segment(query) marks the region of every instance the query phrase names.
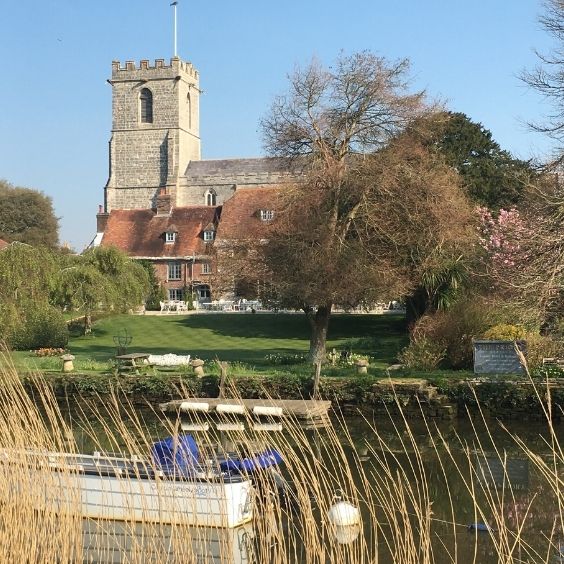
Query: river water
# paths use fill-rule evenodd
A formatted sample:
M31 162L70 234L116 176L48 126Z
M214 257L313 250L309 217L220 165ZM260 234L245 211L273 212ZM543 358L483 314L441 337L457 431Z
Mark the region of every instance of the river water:
M382 484L381 474L402 475L416 484L420 466L424 473L428 498L432 502L431 553L429 560L436 562L499 562L496 542L500 542L500 531L478 532L468 529L468 525L478 523L497 528L503 518L503 531L511 540L519 532L520 540L509 562L564 562L558 550L562 537L561 510L551 486L555 482L545 478L524 450L523 444L562 479L562 459L555 460L547 424L511 422L506 429L496 421L481 422L464 419L427 424L421 420L403 421L384 419L369 421L360 417L349 417L335 422L334 429L351 469L351 478L362 493L364 478ZM169 528L126 527L118 523L101 525L91 522L85 525L85 562L178 562L187 560L177 553L170 539L175 533ZM256 547L265 529L251 524L231 531L194 531L192 547L195 563L249 563L266 561L264 549L258 557ZM383 539L393 527L389 510L378 510L379 500L372 498L376 511L363 511L362 549L351 562L397 562L399 558ZM87 453L103 445L107 430L119 425L114 418L104 419L99 412L92 416L90 430L83 423L89 416L87 407L80 416L73 407L64 416L70 422L80 450ZM324 431L305 431L311 448L300 454L318 464L328 466L335 451L325 448ZM304 550L291 541L282 549L272 548L274 556L269 562L309 562ZM159 416L149 410L140 410L142 423L154 438L166 436L168 432ZM300 532L292 530L293 523L291 514L285 521L281 534L293 539L300 537ZM554 424L558 444L563 430L561 424ZM114 451L122 445L108 444L108 449ZM476 513L476 502L483 512ZM155 547L155 554L151 557L151 547ZM292 552L284 557L284 549ZM411 532L418 539L419 531ZM417 529L417 522L410 523Z

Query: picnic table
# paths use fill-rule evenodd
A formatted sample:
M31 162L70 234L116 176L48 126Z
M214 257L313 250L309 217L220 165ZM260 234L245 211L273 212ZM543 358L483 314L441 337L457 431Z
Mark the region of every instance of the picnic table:
M154 366L149 363L149 353L130 353L128 354L116 355L115 358L117 365L117 370L118 374L126 372L133 372L136 374L140 374L140 368L145 370Z

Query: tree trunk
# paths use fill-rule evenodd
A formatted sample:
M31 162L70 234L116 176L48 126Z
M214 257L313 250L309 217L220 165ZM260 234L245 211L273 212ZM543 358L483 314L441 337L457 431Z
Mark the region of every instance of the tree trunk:
M310 345L308 356L308 360L314 364L324 362L326 353L326 343L329 321L332 307L331 303L318 307L315 313L312 311L306 312L311 328Z
M406 323L410 326L414 324L420 318L421 318L430 307L429 298L425 290L422 286L418 286L414 291L405 301L406 305Z
M84 317L84 334L90 334L92 330L92 320L90 312L87 312Z

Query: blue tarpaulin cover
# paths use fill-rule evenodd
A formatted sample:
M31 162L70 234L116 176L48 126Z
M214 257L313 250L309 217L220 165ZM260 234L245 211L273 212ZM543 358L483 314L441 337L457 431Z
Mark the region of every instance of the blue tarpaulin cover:
M193 437L188 434L182 434L177 437L169 437L153 444L152 449L152 454L153 460L156 466L163 470L167 470L176 468L184 470L190 468L198 462L198 447Z
M177 474L188 476L194 471L194 467L198 465L199 449L193 437L188 434L181 434L177 438L169 437L153 444L152 449L153 460L157 468L168 474ZM278 451L272 449L268 449L263 452L255 455L243 458L229 458L218 460L221 471L228 473L234 473L238 474L242 472L252 473L254 471L267 468L282 462L282 458Z
M279 464L282 460L281 455L275 449L267 449L262 453L254 456L241 459L229 458L219 464L223 471L252 472L255 470L264 469Z

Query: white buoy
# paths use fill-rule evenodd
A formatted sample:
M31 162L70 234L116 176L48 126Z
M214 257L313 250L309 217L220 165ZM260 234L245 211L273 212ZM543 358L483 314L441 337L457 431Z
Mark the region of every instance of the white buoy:
M261 416L266 416L281 417L283 414L283 407L265 406L255 406L253 409L253 414Z
M189 402L185 401L180 404L180 411L185 412L191 412L195 411L202 412L209 412L209 403L199 402Z
M349 526L337 526L334 528L335 538L339 544L348 544L352 542L358 538L360 531L360 525L353 525Z
M328 511L328 518L331 524L337 527L344 527L356 525L360 524L360 512L358 508L347 502L340 500L335 503Z

